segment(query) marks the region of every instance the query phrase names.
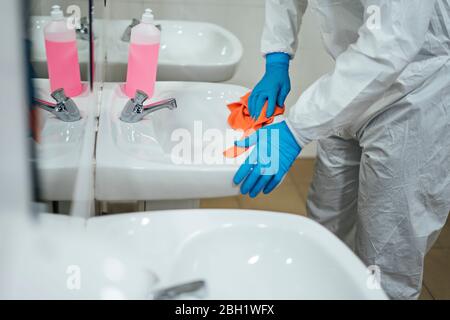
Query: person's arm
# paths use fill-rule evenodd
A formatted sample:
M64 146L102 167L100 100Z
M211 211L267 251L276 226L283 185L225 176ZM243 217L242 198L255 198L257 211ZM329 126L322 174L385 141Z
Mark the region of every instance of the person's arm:
M265 22L261 42L261 51L264 56L270 53L278 52L287 53L292 59L294 56L298 46L298 36L303 16L306 10L308 1L306 0L266 0L265 5Z
M307 0L266 0L265 13L265 23L261 43L261 49L266 61L266 70L263 77L254 88L249 98L249 112L254 119L258 119L267 100L268 104L265 116L269 117L273 116L276 105L283 107L286 98L290 91L289 65L290 61L294 56L297 49L298 41L297 40L302 18L307 6Z
M423 45L433 12L436 0L380 0L370 2L380 7L381 20L379 28L370 28L365 24L360 28L358 40L338 57L334 71L324 76L303 93L287 118L287 123L301 146L315 140L333 135L339 135L342 129L346 128L372 105L382 99L384 94L394 83L402 72L419 52Z

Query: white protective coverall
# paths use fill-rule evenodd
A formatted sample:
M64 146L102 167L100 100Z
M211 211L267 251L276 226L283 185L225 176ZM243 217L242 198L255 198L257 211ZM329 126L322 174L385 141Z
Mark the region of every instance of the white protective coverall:
M422 284L424 257L444 225L450 209L450 0L266 0L266 21L262 38L262 53L284 52L294 56L298 42L297 38L303 15L308 5L317 14L325 47L336 62L334 70L317 81L303 93L296 104L291 108L286 121L301 146L318 139L318 156L314 178L308 197L307 207L309 216L324 225L352 246L366 265L379 267L381 271L381 285L389 296L396 299L413 299L419 296Z

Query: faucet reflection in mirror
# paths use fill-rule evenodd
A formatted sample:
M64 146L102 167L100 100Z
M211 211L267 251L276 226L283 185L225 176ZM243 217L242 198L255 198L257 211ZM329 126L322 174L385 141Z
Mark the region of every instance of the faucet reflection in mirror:
M53 103L36 98L33 98L33 102L36 107L40 108L49 112L53 114L62 121L67 122L72 122L80 120L81 116L78 108L74 101L70 98L66 96L63 88L60 88L51 93L51 95L57 103Z

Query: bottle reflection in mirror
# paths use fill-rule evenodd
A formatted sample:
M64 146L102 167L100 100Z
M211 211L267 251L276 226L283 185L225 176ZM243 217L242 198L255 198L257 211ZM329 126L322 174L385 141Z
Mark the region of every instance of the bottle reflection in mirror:
M51 92L62 87L70 98L81 94L83 88L81 83L80 70L78 58L75 29L69 28L66 20L60 7L56 5L52 7L51 16L51 20L45 28L44 32L45 36L45 44Z

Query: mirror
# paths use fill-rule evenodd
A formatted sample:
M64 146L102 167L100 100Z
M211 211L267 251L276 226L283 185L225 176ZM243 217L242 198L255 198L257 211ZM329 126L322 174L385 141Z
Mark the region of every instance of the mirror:
M82 185L90 182L92 166L92 157L95 134L93 130L96 113L96 85L95 42L93 18L94 14L94 1L28 0L25 5L26 11L29 77L31 104L30 118L35 182L35 202L40 203L42 212L69 214L73 209L75 201L87 201L86 194L83 195L84 200L74 198L78 189L83 189Z

